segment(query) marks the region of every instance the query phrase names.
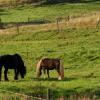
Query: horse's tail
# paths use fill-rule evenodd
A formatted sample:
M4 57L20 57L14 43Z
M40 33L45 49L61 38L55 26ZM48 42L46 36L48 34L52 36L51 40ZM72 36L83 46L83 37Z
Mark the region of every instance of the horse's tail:
M1 71L5 61L5 56L0 56L0 71Z
M0 80L1 82L1 78L2 70L2 57L0 55Z
M41 72L41 65L42 59L37 63L36 70L36 76L37 78L40 77L41 73L40 70Z
M60 60L60 71L61 79L65 78L64 77L64 69L62 60Z

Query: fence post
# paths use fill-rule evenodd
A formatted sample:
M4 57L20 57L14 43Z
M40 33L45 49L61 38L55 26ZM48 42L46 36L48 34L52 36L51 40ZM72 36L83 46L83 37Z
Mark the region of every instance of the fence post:
M27 54L27 59L29 59L29 53L31 52L26 52Z
M0 30L2 26L2 22L0 17Z
M0 29L1 29L5 28L3 26L2 19L0 17Z
M58 34L60 31L59 20L59 18L57 18L57 30Z
M0 24L2 22L0 17Z
M19 24L18 23L16 24L17 34L21 33L19 31Z
M50 100L50 91L51 93L50 89L47 89L47 100Z
M100 23L100 19L99 19L96 25L96 29L98 27Z
M30 22L30 18L28 16L28 22Z
M68 15L67 17L67 21L69 21L70 17Z

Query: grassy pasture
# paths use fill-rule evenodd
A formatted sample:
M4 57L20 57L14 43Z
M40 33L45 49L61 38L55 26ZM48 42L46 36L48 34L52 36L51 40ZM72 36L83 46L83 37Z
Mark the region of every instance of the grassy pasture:
M96 27L94 27L95 26L100 14L99 15L100 6L99 1L96 3L80 3L72 4L68 3L62 4L49 5L45 5L37 7L31 6L33 5L19 6L14 8L6 7L0 8L0 15L2 19L3 22L21 22L25 21L26 22L28 17L32 17L34 20L37 19L43 19L41 18L48 19L53 22L57 19L56 18L61 16L65 17L69 15L74 16L81 16L81 17L85 15L90 17L86 17L83 21L86 25L85 20L86 22L89 18L89 25L91 25L93 21L94 21L93 27L79 27L80 28L73 27L69 27L63 28L61 32L57 34L56 25L57 24L53 23L49 24L48 26L44 25L24 26L20 27L21 31L20 30L20 34L16 34L16 30L15 28L11 28L3 30L0 30L0 54L10 54L17 53L21 54L22 57L25 62L25 64L27 67L27 74L25 78L25 79L17 81L13 81L13 71L9 70L8 76L10 81L6 83L3 79L3 71L2 74L2 80L0 83L0 91L4 90L16 92L23 93L31 95L37 95L42 92L37 88L41 85L42 90L43 88L43 93L46 93L45 89L48 88L58 91L53 93L57 94L60 90L61 95L66 95L76 93L94 93L99 95L100 93L100 39L100 26ZM65 75L65 79L62 81L58 81L57 78L57 72L55 71L51 71L50 74L51 78L49 79L43 79L43 75L38 81L35 77L35 75L36 65L40 57L51 57L56 58L58 57L62 59L64 64ZM68 24L68 26L71 26L74 22L72 19ZM96 13L97 17L92 18L90 14L93 14ZM66 22L62 23L62 27L63 27L65 23ZM80 20L80 19L77 19L76 22ZM78 26L80 26L79 21Z
M13 71L10 70L8 75L11 81L7 82L2 81L0 84L0 89L8 90L11 91L24 93L28 94L35 95L38 90L37 87L41 85L44 89L44 93L45 92L45 88L51 88L55 90L59 90L63 92L61 93L65 95L67 94L91 92L92 93L99 93L99 89L100 85L99 83L100 79L100 46L99 48L100 40L100 29L98 28L83 28L75 29L72 28L64 30L63 31L62 33L58 33L54 30L50 31L47 31L33 32L29 34L27 33L16 35L17 34L1 35L0 38L0 48L1 46L0 53L3 54L12 53L10 54L17 53L21 54L22 57L25 62L25 64L27 67L27 75L25 79L17 81L13 81ZM55 71L51 71L50 73L51 79L43 79L42 75L42 79L39 80L35 79L35 71L37 62L42 56L47 57L54 57L54 58L58 57L62 59L64 64L65 72L65 79L62 81L58 81L57 78L57 72Z
M60 4L50 5L46 5L38 7L35 7L31 5L22 6L18 6L14 8L4 7L5 8L1 7L0 10L0 16L3 22L26 22L28 21L28 17L32 18L33 20L40 19L47 19L51 21L56 21L56 18L59 17L67 17L68 15L71 16L82 16L87 15L92 13L96 13L96 12L98 13L100 9L100 7L99 3L78 3L74 4L66 3L64 4Z

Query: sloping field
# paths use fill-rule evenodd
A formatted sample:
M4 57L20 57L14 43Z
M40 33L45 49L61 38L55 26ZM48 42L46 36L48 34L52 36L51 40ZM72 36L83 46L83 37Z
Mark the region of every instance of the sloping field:
M25 78L25 79L17 81L13 81L13 71L9 70L9 71L8 75L10 80L9 82L5 82L4 83L3 78L1 83L0 84L0 88L6 90L19 92L29 94L34 94L32 95L38 94L38 90L35 88L39 86L41 82L41 87L43 87L45 93L45 88L50 88L55 90L56 91L62 91L61 93L64 95L68 94L79 93L84 93L88 92L98 94L100 85L99 83L100 81L100 46L99 48L100 40L100 28L81 28L77 29L73 28L63 30L63 32L59 33L58 34L56 30L48 31L44 31L27 33L22 34L2 35L0 37L0 48L1 46L0 52L1 54L5 54L9 53L12 54L16 52L17 53L21 54L22 57L25 62L25 64L27 67L27 74ZM50 72L51 79L43 79L43 75L40 81L39 81L35 78L36 72L35 74L36 66L36 65L38 61L41 57L61 58L63 60L65 73L65 78L62 82L57 80L57 76L58 76L55 70ZM68 92L70 89L70 93Z
M14 4L16 0L0 0L0 6L6 6L11 4L13 2Z
M55 22L44 24L39 24L35 25L29 24L31 25L25 25L19 26L19 29L20 33L30 33L34 31L35 32L43 31L58 30L58 26L60 31L68 28L86 28L91 27L95 28L100 26L100 13L98 12L96 13L94 13L90 15L86 15L81 17L69 18L69 21L68 19L64 17L64 18L62 17L57 26L57 22ZM15 26L11 27L13 28L3 29L5 30L0 30L0 34L3 34L1 35L6 34L16 34L17 30L17 27Z
M46 5L37 7L30 5L23 6L11 7L5 7L7 8L3 7L5 8L1 7L0 9L0 13L2 22L27 22L29 18L33 20L45 19L50 21L54 21L52 22L57 21L55 20L59 17L68 17L68 16L72 17L76 17L80 16L81 17L85 15L90 15L94 13L99 13L100 11L100 7L99 3L80 3L72 4L66 3L64 4L60 4L50 5Z
M13 0L0 0L0 3L2 3L2 2L8 2ZM14 0L13 1L14 1Z
M26 4L30 1L28 0L0 0L0 6L5 7L6 6L7 7L12 6L16 6L17 5L26 3Z
M0 55L6 54L10 54L19 53L22 57L27 68L27 73L25 79L21 79L20 76L18 81L14 81L14 74L12 70L9 70L8 74L10 82L5 82L3 76L4 78L4 69L2 69L2 80L0 83L0 90L5 90L35 96L40 96L40 94L44 94L46 97L47 89L49 88L54 91L51 93L57 96L58 95L62 96L62 95L66 96L72 94L93 94L100 95L100 40L100 25L99 23L100 19L100 15L99 11L100 7L99 4L92 3L84 4L85 3L81 4L80 3L76 4L70 4L66 3L66 4L47 5L40 7L34 7L27 5L27 6L11 8L0 8L0 12L1 18L4 23L7 22L21 22L26 21L29 16L34 18L32 19L39 19L44 18L49 19L52 23L34 25L30 25L20 26L19 29L19 34L17 33L17 29L16 27L12 27L7 29L0 30ZM42 75L40 79L36 79L36 65L39 60L42 57L58 58L62 59L64 67L65 76L64 80L58 81L60 80L57 80L58 75L56 71L50 71L50 79L46 78L45 80ZM58 33L56 18L60 17L64 18L70 14L74 16L75 17L69 17L69 20L63 19L59 22L60 31ZM76 12L77 14L76 17L75 16Z

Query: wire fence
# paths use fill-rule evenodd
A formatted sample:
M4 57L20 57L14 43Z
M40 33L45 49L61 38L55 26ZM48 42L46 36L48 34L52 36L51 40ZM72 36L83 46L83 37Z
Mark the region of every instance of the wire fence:
M58 33L61 33L64 29L67 29L67 28L79 28L79 27L94 27L97 28L100 25L100 17L99 14L85 15L84 16L75 16L73 15L74 16L70 15L70 16L68 15L67 17L58 17L58 18L56 18L56 20L53 22L47 19L37 19L37 20L34 20L34 18L29 17L27 18L27 21L24 22L4 22L2 21L2 18L0 18L0 29L7 29L7 28L12 28L13 29L12 27L14 27L15 29L16 34L19 34L22 33L23 28L25 31L28 32L28 30L30 30L30 31L36 31L41 29L41 30L44 30L45 31L45 30L57 30ZM25 27L28 27L28 28L25 28ZM30 27L33 27L33 28L30 28ZM28 29L29 27L30 29ZM25 29L27 29L26 31Z
M57 97L52 96L55 94L51 95L52 94L52 90L50 89L47 90L47 97L42 98L44 97L38 97L30 96L25 94L13 92L5 90L0 89L0 93L3 93L4 95L5 96L1 95L3 96L0 95L0 100L99 100L100 98L100 96L98 96L94 94L90 95L92 94L80 94L76 93L78 94L69 95L63 96L65 95L60 95Z
M0 89L0 93L3 93L4 95L5 96L0 96L0 100L52 100L54 98L52 98L50 93L53 92L49 89L47 89L47 97L43 97L43 94L41 94L37 97L31 96L21 93L13 92L5 90ZM42 90L41 89L41 91L42 91ZM7 94L7 95L6 96L6 94Z

